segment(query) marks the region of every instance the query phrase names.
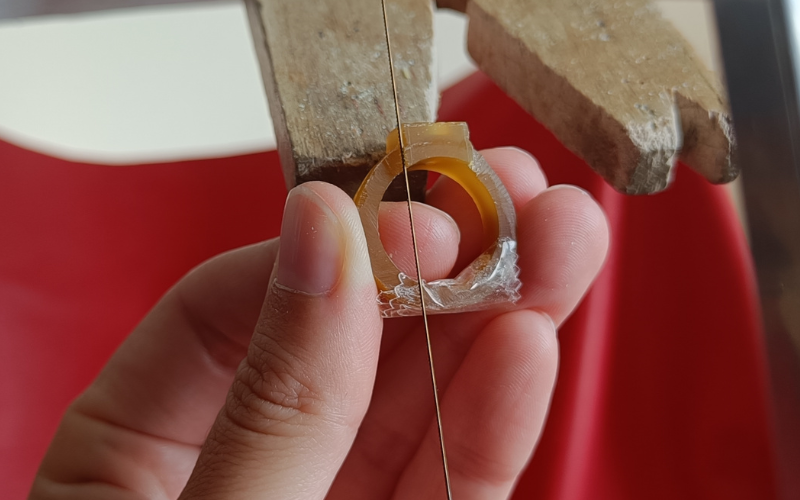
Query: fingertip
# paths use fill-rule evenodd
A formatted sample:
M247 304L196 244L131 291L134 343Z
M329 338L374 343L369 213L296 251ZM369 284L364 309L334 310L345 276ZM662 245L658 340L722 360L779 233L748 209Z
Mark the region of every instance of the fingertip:
M296 189L309 189L326 203L331 210L340 218L340 222L350 230L363 235L359 213L352 198L341 189L333 184L320 181L310 181L293 188Z
M545 192L550 196L555 196L555 203L567 207L571 207L578 213L582 213L587 222L591 221L590 226L594 228L599 232L596 235L600 237L601 242L607 243L610 232L610 225L604 210L590 192L578 186L566 184L560 184L548 187Z
M320 181L310 181L297 186L290 191L289 197L291 197L292 192L296 190L309 190L325 202L328 206L337 216L341 218L343 223L347 223L351 219L358 216L357 210L353 201L346 193L335 185Z
M521 279L523 283L523 307L536 308L549 314L558 326L570 314L598 274L607 256L609 243L609 223L600 205L584 190L568 185L552 186L532 200L521 210L518 220L518 234L520 257Z
M574 185L560 184L548 188L536 199L526 205L521 212L521 218L525 220L532 219L538 219L540 223L554 222L560 226L556 229L573 230L580 239L592 243L592 248L601 252L604 258L608 248L610 232L610 225L604 210L589 192ZM531 228L530 224L526 224L520 229Z
M528 152L516 147L501 147L484 150L481 153L503 182L511 197L517 210L521 209L528 201L547 189L548 183L546 176L538 161Z

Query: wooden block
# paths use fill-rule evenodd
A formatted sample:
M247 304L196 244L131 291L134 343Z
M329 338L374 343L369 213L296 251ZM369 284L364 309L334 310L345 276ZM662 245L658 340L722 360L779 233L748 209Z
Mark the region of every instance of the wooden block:
M450 9L462 12L465 12L467 3L468 0L437 0L437 7Z
M288 187L311 180L321 180L336 184L352 196L371 167L384 157L388 132L396 127L396 121L381 3L377 0L248 0L248 13L275 129L280 157ZM387 5L401 112L402 123L434 121L438 104L433 53L433 8L429 0L391 0ZM420 199L424 192L425 174L420 172L412 178L414 197ZM405 185L398 179L386 196L393 199L405 199Z
M731 182L739 173L731 158L735 143L723 91L717 79L699 60L693 50L672 25L663 18L655 5L645 0L534 0L469 0L466 9L469 18L468 49L480 68L527 110L558 136L565 145L583 158L618 190L632 194L652 193L665 189L670 182L676 160L680 158L713 183Z

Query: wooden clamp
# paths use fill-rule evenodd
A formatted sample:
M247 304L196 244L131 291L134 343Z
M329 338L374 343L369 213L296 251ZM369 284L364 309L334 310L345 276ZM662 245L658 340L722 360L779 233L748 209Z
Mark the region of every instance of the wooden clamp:
M679 33L648 0L438 0L438 6L465 11L469 17L468 50L483 71L619 191L631 194L655 193L668 187L678 158L715 183L732 181L739 173L732 161L735 143L722 87ZM352 194L371 166L384 154L386 133L395 126L385 42L381 32L379 0L248 0L250 17L288 186L314 179L333 182ZM433 66L433 12L429 0L392 0L389 4L403 122L434 121L438 97ZM425 180L415 178L415 197L420 198Z
M275 129L280 157L288 187L311 180L321 180L336 184L352 196L368 172L385 154L387 134L397 126L380 0L248 0L248 12ZM435 122L438 97L435 77L433 34L433 5L427 0L394 0L387 4L397 75L397 83L402 122ZM426 180L425 172L418 172L410 178L415 199L422 198ZM404 183L396 182L387 192L387 199L406 200Z

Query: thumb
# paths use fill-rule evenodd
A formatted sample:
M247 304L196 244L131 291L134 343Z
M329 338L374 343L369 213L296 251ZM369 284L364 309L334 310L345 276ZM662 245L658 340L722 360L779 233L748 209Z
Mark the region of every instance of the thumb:
M363 232L357 210L348 196L336 187L322 183L307 183L292 190L286 202L277 265L245 360L240 365L225 404L211 430L192 475L181 497L188 499L323 498L347 454L369 404L377 363L382 325L375 298L376 293Z

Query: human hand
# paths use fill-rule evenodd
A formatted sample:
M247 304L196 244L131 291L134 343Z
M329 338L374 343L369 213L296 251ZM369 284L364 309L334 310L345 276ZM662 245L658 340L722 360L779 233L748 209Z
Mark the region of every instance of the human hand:
M375 286L358 214L350 198L330 184L310 183L293 190L287 203L281 238L229 252L196 268L167 293L123 344L93 384L69 408L35 479L31 499L283 499L445 499L422 324L419 318L380 320ZM513 148L483 152L509 190L517 210L522 299L512 307L472 313L433 316L430 321L454 497L460 500L506 498L529 458L543 427L557 370L558 356L556 328L572 311L599 270L608 248L608 227L601 209L586 193L570 187L548 187L534 159ZM452 181L440 178L427 197L432 208L415 208L424 277L442 278L480 253L481 227L473 202ZM414 270L404 204L383 207L380 231L387 250L404 271ZM436 209L453 214L453 220Z

